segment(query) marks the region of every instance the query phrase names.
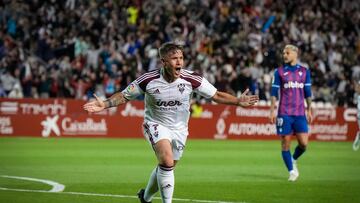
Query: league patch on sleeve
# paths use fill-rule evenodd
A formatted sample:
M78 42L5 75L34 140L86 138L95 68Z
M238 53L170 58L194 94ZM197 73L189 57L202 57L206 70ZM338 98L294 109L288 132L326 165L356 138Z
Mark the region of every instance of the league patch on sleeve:
M135 86L132 82L127 88L127 92L130 93L134 92L135 90Z

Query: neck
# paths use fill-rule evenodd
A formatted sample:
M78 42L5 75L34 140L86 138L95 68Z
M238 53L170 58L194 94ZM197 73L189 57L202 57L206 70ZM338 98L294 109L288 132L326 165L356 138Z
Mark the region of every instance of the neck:
M289 65L294 66L297 64L297 61L295 60L291 62L290 61Z
M171 74L167 72L165 67L163 67L161 73L163 77L166 81L170 83L174 81L175 79Z

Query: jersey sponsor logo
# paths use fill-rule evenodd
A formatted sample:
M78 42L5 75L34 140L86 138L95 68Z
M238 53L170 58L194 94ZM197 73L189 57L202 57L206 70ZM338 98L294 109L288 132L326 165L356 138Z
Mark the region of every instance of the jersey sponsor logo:
M285 89L290 88L304 88L304 84L296 81L290 81L286 83L284 83L284 87Z
M176 106L181 106L182 104L181 102L176 100L164 101L158 100L156 103L157 106L169 107Z

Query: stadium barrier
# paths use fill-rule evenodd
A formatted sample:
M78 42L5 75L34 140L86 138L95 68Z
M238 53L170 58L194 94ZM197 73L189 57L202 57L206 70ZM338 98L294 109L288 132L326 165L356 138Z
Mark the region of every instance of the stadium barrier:
M100 113L94 114L90 114L84 111L82 107L85 102L80 100L66 99L10 99L0 98L0 136L7 136L59 137L111 137L134 138L142 138L142 128L144 103L140 101L133 101L119 107L107 109ZM268 117L269 113L269 106L257 106L249 108L244 108L232 106L204 104L203 111L199 118L191 118L189 125L189 138L212 139L259 139L266 140L279 139L275 134L275 125L269 123ZM354 138L358 129L357 122L357 112L355 108L346 108L325 106L323 107L316 107L313 111L314 121L311 125L311 135L310 139L324 141L352 141Z

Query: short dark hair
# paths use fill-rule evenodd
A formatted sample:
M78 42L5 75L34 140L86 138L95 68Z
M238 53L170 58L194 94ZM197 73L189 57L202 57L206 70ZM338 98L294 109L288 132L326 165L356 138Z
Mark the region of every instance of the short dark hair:
M167 42L163 44L162 44L160 48L159 49L159 55L161 59L165 57L170 53L175 52L173 51L180 50L182 53L183 51L183 46L178 44L174 42Z

